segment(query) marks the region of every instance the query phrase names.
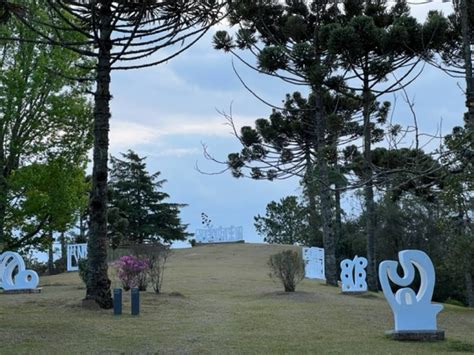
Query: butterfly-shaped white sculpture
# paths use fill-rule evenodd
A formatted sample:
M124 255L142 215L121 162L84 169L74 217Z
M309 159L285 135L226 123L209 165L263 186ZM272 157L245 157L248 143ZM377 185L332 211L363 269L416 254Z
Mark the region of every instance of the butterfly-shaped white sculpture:
M432 304L431 301L435 283L435 273L433 265L427 254L418 250L405 250L398 253L400 264L403 270L403 276L399 276L397 272L398 261L383 261L379 266L379 277L383 292L391 308L394 315L395 325L395 331L432 331L437 330L436 316L442 310L443 306L439 304ZM420 287L417 294L408 286L413 282L415 275L415 265L420 274ZM402 287L394 295L389 282L389 278L395 284Z
M39 278L36 272L32 270L26 270L24 261L18 253L12 252L6 252L0 255L0 288L8 290L35 289L39 282Z
M362 292L367 291L366 274L365 269L367 265L367 259L363 257L359 257L356 255L353 260L349 259L343 260L340 264L341 268L341 272L340 276L342 285L342 292Z

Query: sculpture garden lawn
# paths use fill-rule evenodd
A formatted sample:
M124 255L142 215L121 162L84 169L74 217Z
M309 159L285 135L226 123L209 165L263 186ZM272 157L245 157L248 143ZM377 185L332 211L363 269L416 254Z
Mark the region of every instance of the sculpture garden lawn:
M169 261L163 286L163 294L156 295L151 291L142 293L141 315L135 318L130 315L129 291L124 293L124 315L114 318L112 311L82 309L80 301L85 292L77 273L72 273L40 278L41 294L0 295L0 353L62 353L66 354L99 352L114 353L214 353L218 354L237 353L345 353L376 354L474 352L474 310L447 304L438 317L438 327L446 330L446 341L433 343L399 342L388 339L383 332L393 328L393 320L390 308L382 294L345 295L339 290L314 280L304 280L293 294L282 293L281 286L269 280L266 262L270 254L293 247L244 244L210 245L174 251Z

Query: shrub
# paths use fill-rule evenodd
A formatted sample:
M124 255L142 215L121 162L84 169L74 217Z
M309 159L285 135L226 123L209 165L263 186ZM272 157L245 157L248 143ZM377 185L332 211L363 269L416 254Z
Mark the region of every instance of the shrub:
M26 266L27 269L35 271L39 276L46 275L48 270L48 266L46 262L41 262L36 258L25 258L25 262Z
M268 263L270 269L270 273L269 275L272 279L280 281L284 287L285 292L294 292L297 284L303 279L305 274L304 269L304 263L298 252L287 250L270 256Z
M139 259L133 256L122 256L122 257L111 265L117 270L117 275L122 283L124 290L128 290L137 287L141 290L145 292L147 283L146 274L148 270L148 261Z
M164 247L160 250L157 250L149 259L149 264L148 275L154 291L159 294L161 289L162 284L166 261L170 253L169 247Z
M86 258L82 258L78 260L79 275L81 279L87 287L87 281L89 276L88 263L88 259Z
M146 274L142 275L147 277L146 281L149 281L151 284L155 293L160 293L162 285L165 266L168 257L170 253L170 247L159 243L154 243L152 244L142 244L134 245L130 248L132 252L138 259L142 260L146 260L148 267Z

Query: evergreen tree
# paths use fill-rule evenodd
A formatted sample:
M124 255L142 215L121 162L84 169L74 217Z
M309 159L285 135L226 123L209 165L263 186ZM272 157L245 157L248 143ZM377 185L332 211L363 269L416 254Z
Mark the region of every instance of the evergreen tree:
M0 1L0 23L10 17L21 22L41 36L40 42L63 48L93 60L93 64L88 67L93 70L93 74L87 77L75 76L71 78L95 82L96 88L94 95L94 136L92 186L89 205L90 213L88 248L88 268L90 272L84 303L95 302L102 308L109 308L113 306L107 269L107 202L109 122L111 116L110 101L112 97L110 89L111 75L112 70L129 70L148 67L166 62L183 52L194 44L216 23L222 18L223 2L203 0L195 1L144 1L128 0L122 1L104 0L86 1L52 0ZM41 6L48 12L48 17L44 19L38 17L29 9L33 3ZM81 40L71 40L67 34L75 34L81 36ZM22 42L25 38L15 36L8 36L10 40ZM17 10L17 3L24 5ZM52 33L43 30L46 26Z
M313 236L321 233L320 228L315 231L310 228L309 219L308 207L301 203L296 196L287 196L278 202L272 201L267 205L265 216L258 215L254 217L254 224L258 234L264 237L264 241L273 244L292 244L299 243L308 246L314 246L317 242Z
M110 219L109 228L109 235L112 241L112 247L122 243L138 244L156 242L168 243L177 240L185 240L190 234L186 231L187 225L183 224L179 216L180 208L185 207L185 204L180 204L164 202L169 197L167 193L160 191L166 180L159 180L160 172L149 174L146 169L145 157L140 157L130 149L126 154L122 154L122 159L111 157L111 164L109 190L109 214L113 214Z
M376 248L376 217L374 191L374 167L372 163L372 145L376 139L373 135L374 119L377 114L376 99L385 94L399 90L407 85L416 78L415 71L422 58L430 58L434 50L440 50L448 40L445 35L449 22L439 14L432 14L423 25L411 15L405 0L397 0L394 6L390 6L386 0L379 1L363 0L345 0L342 15L338 17L338 21L324 26L321 31L322 42L336 58L341 68L352 74L351 88L361 94L361 104L363 119L363 159L361 182L364 186L366 221L368 270L367 275L368 286L371 291L378 291ZM392 80L391 74L396 79Z

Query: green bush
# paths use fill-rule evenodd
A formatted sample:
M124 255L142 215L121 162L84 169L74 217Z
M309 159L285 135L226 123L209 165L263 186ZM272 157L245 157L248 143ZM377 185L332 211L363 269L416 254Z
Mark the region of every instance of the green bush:
M270 273L269 275L272 279L280 281L284 287L285 292L294 292L297 284L303 279L305 274L304 267L304 262L298 252L290 250L287 250L270 256L268 263L270 269Z

